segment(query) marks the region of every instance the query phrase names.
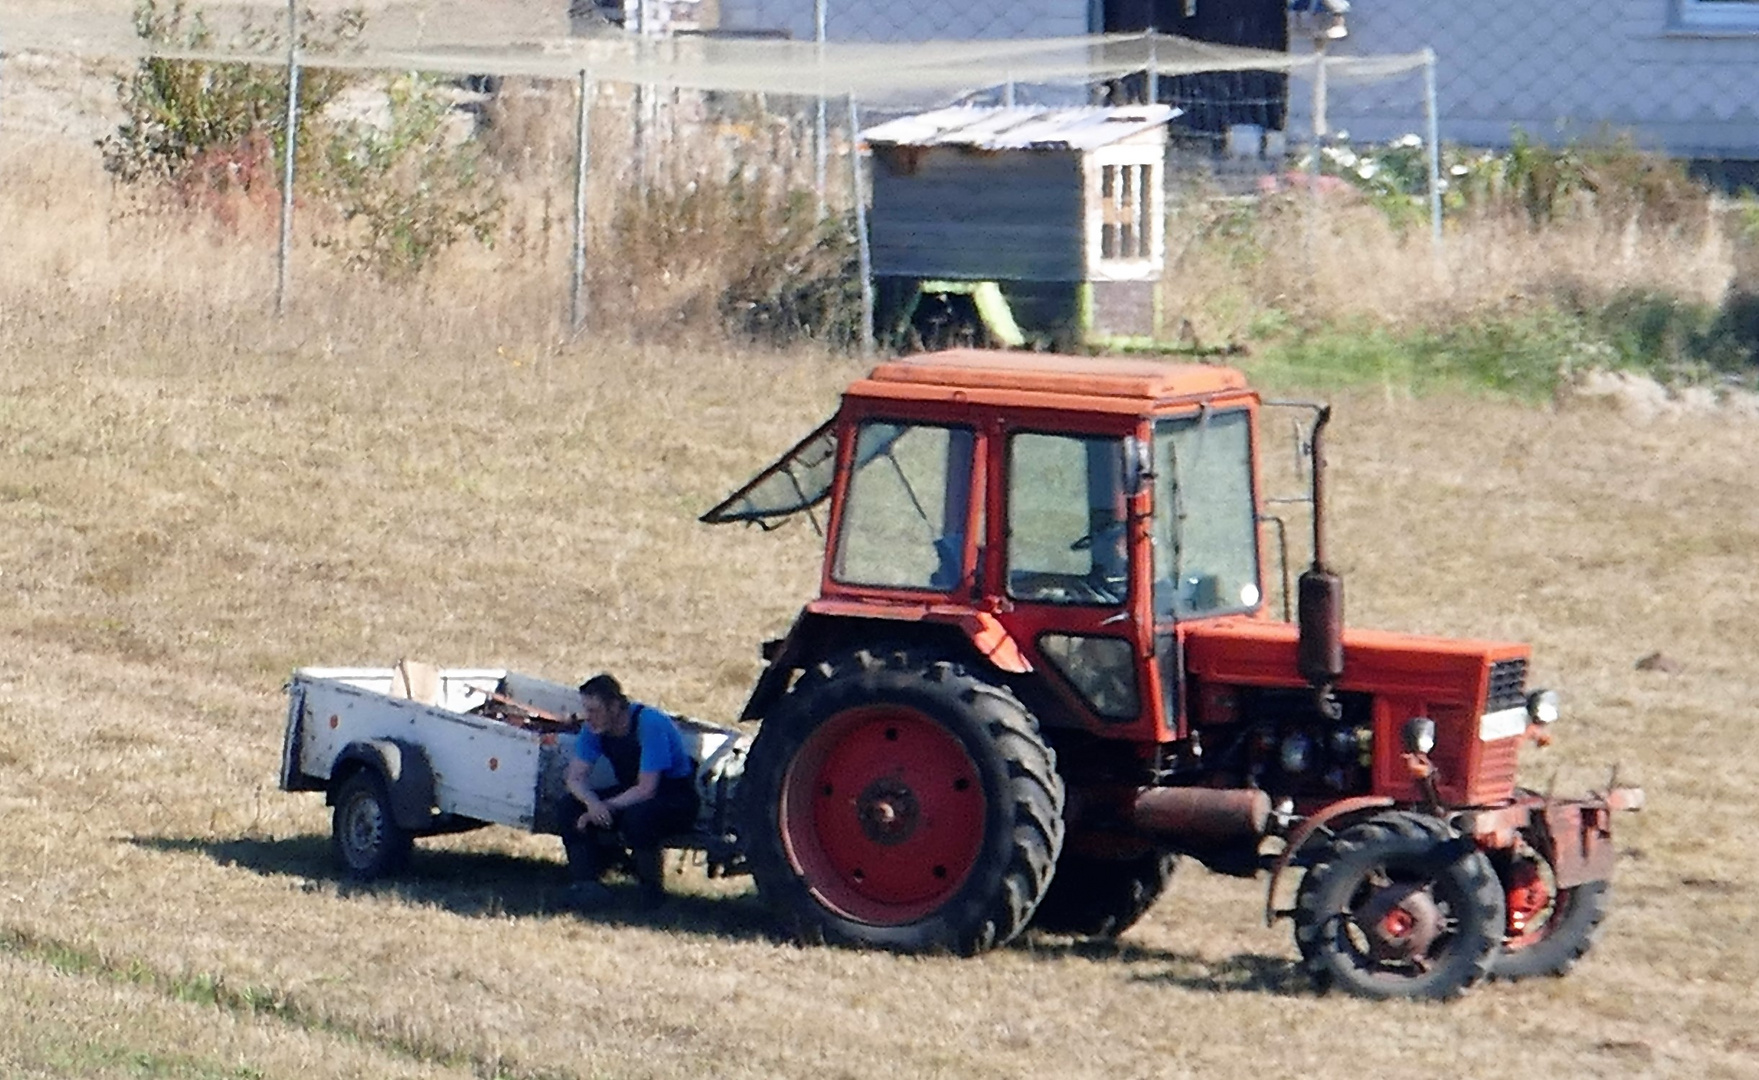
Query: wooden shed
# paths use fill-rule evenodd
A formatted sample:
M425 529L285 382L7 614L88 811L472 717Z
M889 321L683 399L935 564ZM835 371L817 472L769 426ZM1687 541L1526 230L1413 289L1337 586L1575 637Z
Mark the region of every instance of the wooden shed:
M862 132L874 158L870 235L880 331L939 337L936 318L949 325L976 316L991 344L1068 346L1150 341L1158 337L1158 286L1165 264L1164 164L1168 123L1179 111L1164 105L1080 108L952 107L895 119Z

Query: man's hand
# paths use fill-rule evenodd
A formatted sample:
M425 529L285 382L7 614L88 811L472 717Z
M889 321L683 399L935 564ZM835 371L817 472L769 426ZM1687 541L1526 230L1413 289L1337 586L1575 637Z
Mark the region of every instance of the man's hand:
M577 823L577 827L583 829L591 827L609 828L612 824L612 811L602 800L595 797L585 803L586 809Z

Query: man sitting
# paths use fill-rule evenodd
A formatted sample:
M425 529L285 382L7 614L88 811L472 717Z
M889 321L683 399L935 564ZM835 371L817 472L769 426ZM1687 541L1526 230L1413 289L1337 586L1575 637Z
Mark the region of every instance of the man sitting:
M599 906L610 896L599 879L613 855L627 849L639 884L641 908L652 911L665 901L660 841L668 834L688 830L697 820L699 801L694 780L694 767L673 718L659 709L629 701L615 677L600 673L579 686L583 725L563 778L568 792L561 813L562 837L572 876L571 896L576 906ZM613 786L595 791L588 780L600 757L609 760L617 782Z

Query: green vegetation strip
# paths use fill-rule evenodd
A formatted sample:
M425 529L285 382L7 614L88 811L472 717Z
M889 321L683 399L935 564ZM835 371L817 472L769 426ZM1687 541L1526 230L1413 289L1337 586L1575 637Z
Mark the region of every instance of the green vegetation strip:
M57 1055L50 1063L55 1066L73 1070L72 1075L85 1075L93 1068L122 1068L131 1076L145 1078L178 1078L182 1080L262 1080L265 1074L261 1070L249 1067L231 1068L209 1064L187 1055L163 1055L123 1048L105 1048L91 1044L81 1052L68 1052Z
M404 1035L349 1027L280 991L260 986L233 987L223 976L209 973L172 974L156 970L139 957L120 961L96 951L13 927L0 927L0 951L44 964L66 974L111 981L152 990L177 1001L210 1006L237 1014L269 1018L304 1030L368 1044L423 1064L466 1069L484 1080L572 1080L572 1074L542 1069L526 1069L499 1059L491 1060Z

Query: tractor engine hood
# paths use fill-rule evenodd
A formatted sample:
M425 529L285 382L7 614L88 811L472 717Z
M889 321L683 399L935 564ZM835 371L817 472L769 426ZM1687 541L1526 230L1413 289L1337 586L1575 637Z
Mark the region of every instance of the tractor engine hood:
M1517 754L1529 731L1526 678L1530 647L1520 643L1445 638L1349 628L1343 633L1344 672L1333 688L1339 696L1362 695L1371 700L1375 746L1374 779L1375 792L1401 799L1417 797L1417 788L1402 760L1401 731L1414 716L1434 720L1435 744L1432 754L1443 798L1461 805L1488 805L1513 797ZM1295 625L1241 617L1179 625L1184 648L1189 722L1196 727L1232 722L1236 687L1294 688L1307 685L1298 666L1298 631Z
M1489 669L1500 661L1529 659L1530 649L1526 644L1450 638L1346 628L1344 632L1344 672L1336 687L1341 692L1441 695L1467 707L1483 705ZM1292 624L1241 617L1184 624L1179 628L1185 645L1187 673L1207 681L1268 686L1298 686L1305 682L1297 666L1298 629Z

